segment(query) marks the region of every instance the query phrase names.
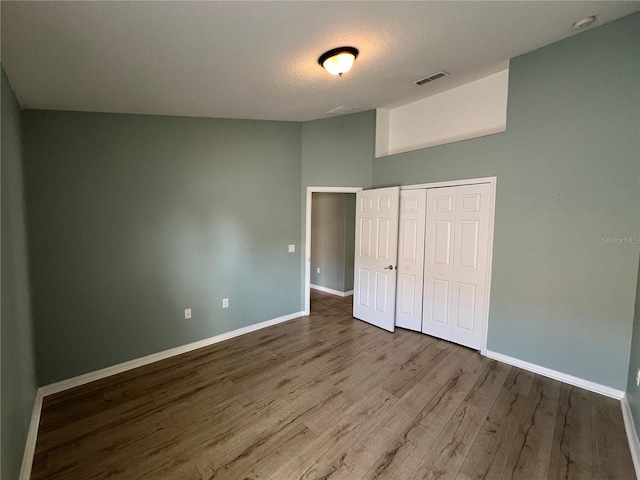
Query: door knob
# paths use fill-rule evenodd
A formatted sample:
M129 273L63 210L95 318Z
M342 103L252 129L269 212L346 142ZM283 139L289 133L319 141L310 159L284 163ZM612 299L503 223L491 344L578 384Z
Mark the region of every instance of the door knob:
M393 270L394 266L393 268L393 265L388 265L390 266L384 267L384 269Z

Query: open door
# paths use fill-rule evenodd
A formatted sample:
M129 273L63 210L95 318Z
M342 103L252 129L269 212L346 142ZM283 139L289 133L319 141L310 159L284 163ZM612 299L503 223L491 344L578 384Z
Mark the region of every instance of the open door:
M355 267L353 316L359 319L389 331L393 332L395 324L395 310L399 205L399 187L391 187L357 192L356 197Z

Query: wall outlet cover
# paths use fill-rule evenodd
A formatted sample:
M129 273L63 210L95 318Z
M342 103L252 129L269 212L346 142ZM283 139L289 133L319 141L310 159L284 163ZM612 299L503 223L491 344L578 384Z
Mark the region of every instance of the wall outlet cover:
M228 308L229 304L229 300L228 298L224 298L222 301L222 304L223 308Z
M295 251L295 245L289 245L288 248L288 252L290 253L294 253Z

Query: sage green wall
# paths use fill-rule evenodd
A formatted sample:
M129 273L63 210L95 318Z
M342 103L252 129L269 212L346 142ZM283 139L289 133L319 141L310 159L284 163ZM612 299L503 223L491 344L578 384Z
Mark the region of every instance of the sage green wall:
M38 379L42 385L301 310L299 253L288 254L287 244L300 244L301 127L300 123L23 110L26 165L25 171ZM193 319L184 320L184 308L192 308ZM230 308L222 310L222 297L229 298Z
M36 392L36 381L33 346L27 255L22 169L23 160L20 117L20 108L3 69L1 75L1 267L2 274L1 291L0 364L1 384L1 470L0 477L9 480L18 478Z
M313 192L312 211L311 254L311 283L320 286L343 292L353 290L353 260L355 237L354 225L348 225L349 221L354 222L355 204L355 194ZM320 267L320 274L316 269ZM350 206L351 211L347 211Z
M631 350L626 391L627 397L632 413L636 429L636 432L640 432L640 387L637 386L636 381L637 370L640 369L640 263L639 261L636 289L635 311L631 344Z
M508 116L506 133L406 153L373 160L373 180L375 186L396 185L491 176L498 177L488 349L621 390L626 388L637 272L638 244L605 243L605 238L636 236L640 234L638 211L640 200L638 160L640 156L640 14L635 14L513 59L510 66Z
M306 189L310 186L339 187L356 187L369 188L372 183L372 162L375 146L375 110L316 120L302 123L302 193L301 231L303 246L305 242L306 234L305 228L306 220ZM301 275L304 279L304 262L301 262ZM304 284L299 289L304 295ZM301 248L301 255L304 256L304 252Z
M359 187L370 187L372 179L372 159L374 155L375 139L375 110L306 122L302 123L302 187L306 196L306 186Z

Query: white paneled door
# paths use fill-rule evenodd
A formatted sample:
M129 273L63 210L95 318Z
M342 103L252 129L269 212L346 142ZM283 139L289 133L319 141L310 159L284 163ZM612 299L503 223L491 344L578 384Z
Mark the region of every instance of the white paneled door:
M477 349L481 349L485 317L491 209L491 184L476 184L462 186L427 189L424 294L422 329L424 333Z
M396 274L397 258L399 201L399 186L358 192L356 198L355 267L353 316L359 319L389 331L394 331L395 321Z
M415 190L404 190L400 192L400 207L398 253L397 293L396 298L396 326L416 331L421 331L423 298L424 254L425 242L425 223L426 189L417 189Z

